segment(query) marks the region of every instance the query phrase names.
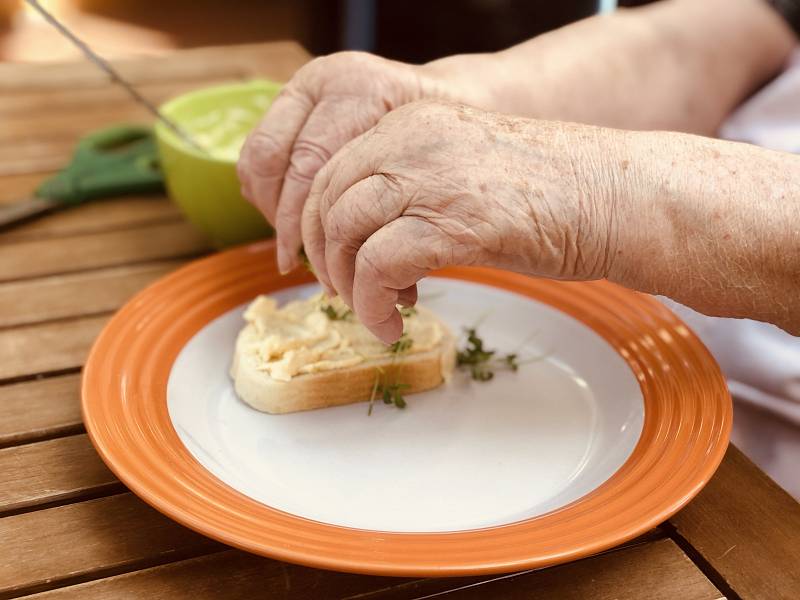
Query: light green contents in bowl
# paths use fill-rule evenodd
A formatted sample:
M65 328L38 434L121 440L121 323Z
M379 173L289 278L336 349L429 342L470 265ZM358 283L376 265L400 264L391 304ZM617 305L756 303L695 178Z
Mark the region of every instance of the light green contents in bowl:
M280 90L280 84L263 80L200 89L172 99L161 107L163 114L172 119L206 151L202 152L187 143L162 123L156 123L155 128L163 171L170 196L194 225L208 235L215 246L222 247L264 238L273 232L259 211L242 198L236 170L236 162L247 135L259 122Z
M185 131L205 150L215 158L223 160L236 161L246 138L250 131L255 127L270 105L271 100L267 93L252 95L243 99L243 104L235 106L225 106L211 110L207 113L187 119L182 125Z

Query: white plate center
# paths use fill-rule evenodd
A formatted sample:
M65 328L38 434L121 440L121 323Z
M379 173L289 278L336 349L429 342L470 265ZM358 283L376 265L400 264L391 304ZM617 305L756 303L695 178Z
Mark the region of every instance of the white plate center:
M592 330L560 312L524 297L489 286L431 277L420 284L420 302L438 313L455 333L475 323L487 346L502 352L517 351L524 364L516 373L498 371L490 382L474 382L464 373L436 390L408 397L405 411L378 403L369 417L366 403L286 415L267 415L252 409L237 399L227 374L244 306L228 312L199 331L182 350L172 368L168 384L168 411L179 437L196 459L220 480L257 501L286 512L325 523L365 529L401 532L454 531L506 524L542 514L580 498L607 480L629 457L641 434L644 402L636 378L619 355ZM316 286L301 286L275 294L281 302L315 292Z

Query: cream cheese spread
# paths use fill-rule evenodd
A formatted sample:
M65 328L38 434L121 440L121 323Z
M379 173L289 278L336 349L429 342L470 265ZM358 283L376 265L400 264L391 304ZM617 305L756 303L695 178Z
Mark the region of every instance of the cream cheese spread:
M298 375L351 367L363 362L392 356L392 349L380 341L364 326L338 297L331 299L319 294L307 299L294 300L279 308L276 299L264 295L257 297L245 311L247 350L256 356L258 369L266 372L277 381L288 381ZM440 325L432 314L422 309L403 310L404 340L411 342L402 354L421 353L432 349L441 341L443 333Z

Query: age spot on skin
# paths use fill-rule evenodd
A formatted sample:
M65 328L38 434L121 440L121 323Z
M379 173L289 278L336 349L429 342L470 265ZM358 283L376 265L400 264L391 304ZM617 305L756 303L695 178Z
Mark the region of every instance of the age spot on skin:
M627 170L630 164L630 161L628 160L623 160L621 163L621 167L623 171Z

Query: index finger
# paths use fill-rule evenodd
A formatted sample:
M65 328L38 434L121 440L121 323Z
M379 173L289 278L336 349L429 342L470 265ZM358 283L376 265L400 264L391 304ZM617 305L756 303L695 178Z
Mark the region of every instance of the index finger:
M237 172L241 183L243 196L255 205L274 226L278 201L282 187L284 176L288 168L292 148L297 137L313 108L313 102L303 94L291 87L291 82L273 102L264 118L248 137L242 149L237 165Z
M303 209L301 220L301 231L305 252L318 278L330 289L332 288L325 258L326 234L324 223L330 208L346 190L372 174L377 166L377 159L369 142L372 130L369 130L345 144L326 164L315 176Z

